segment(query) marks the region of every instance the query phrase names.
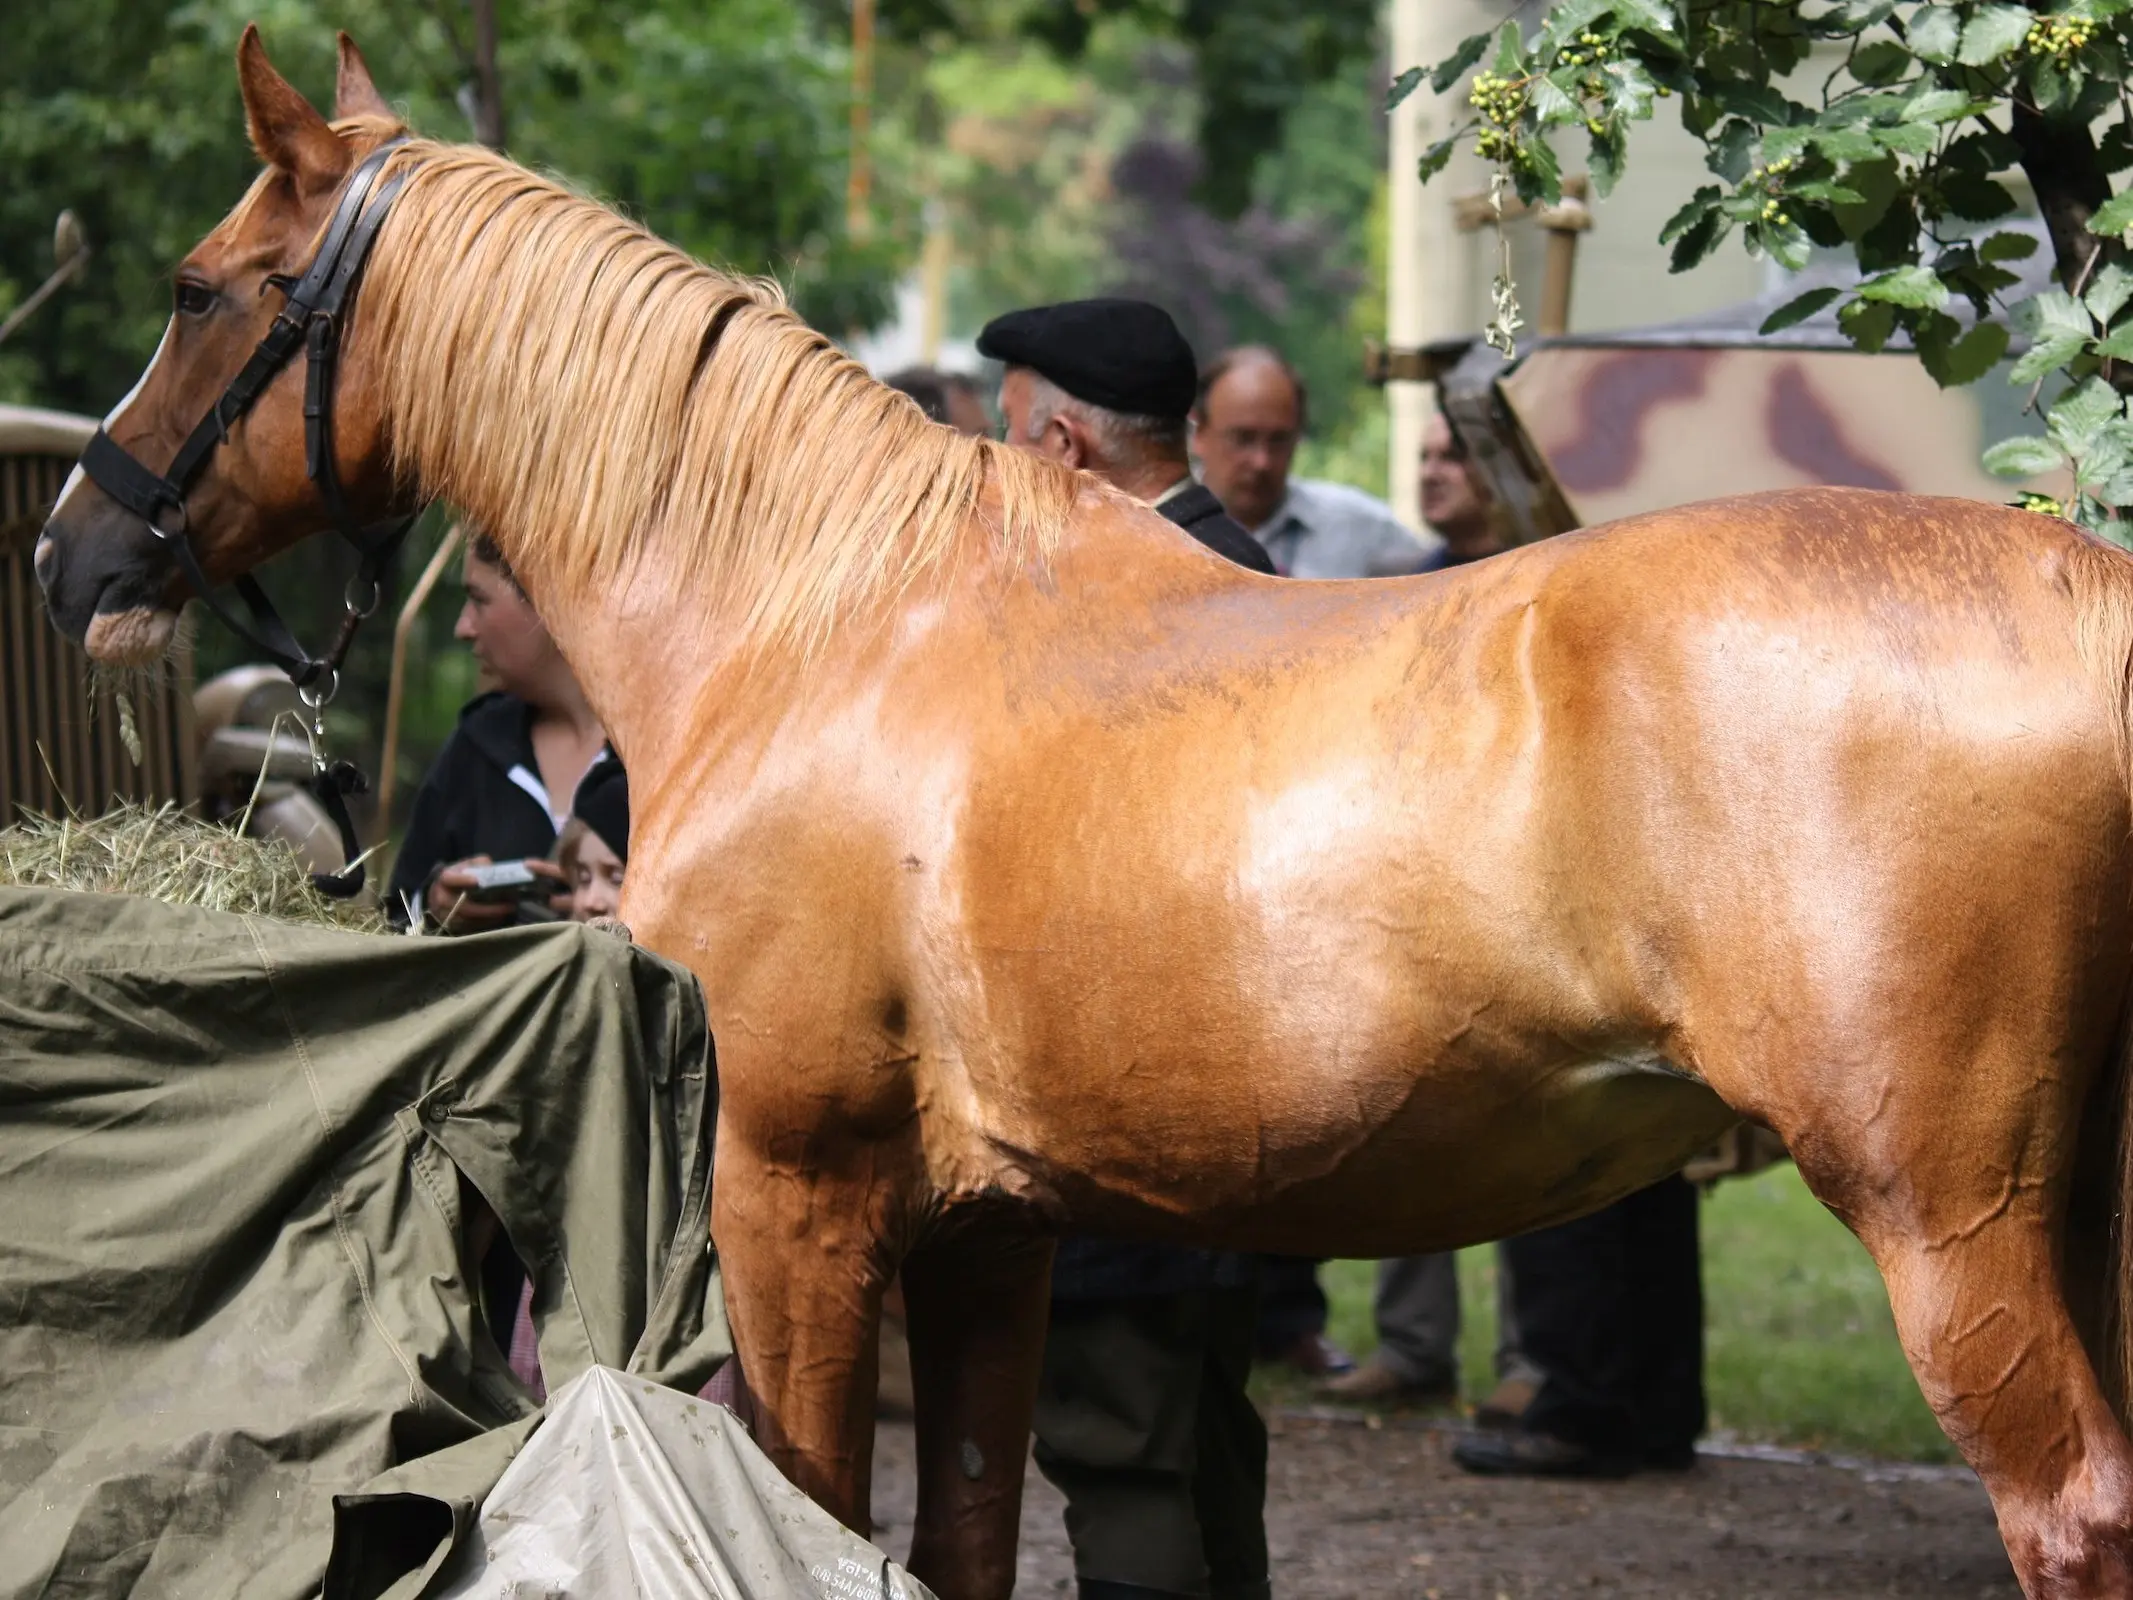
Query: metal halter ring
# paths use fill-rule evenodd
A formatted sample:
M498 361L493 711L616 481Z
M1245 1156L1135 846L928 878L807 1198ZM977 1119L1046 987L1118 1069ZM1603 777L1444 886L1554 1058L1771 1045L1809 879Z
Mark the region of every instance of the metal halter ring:
M310 684L299 686L297 692L301 701L315 713L319 712L336 697L340 681L339 668L328 666L326 670L327 680L323 689Z
M365 620L375 613L382 599L382 585L377 577L366 578L357 577L350 579L344 588L344 608L350 616ZM368 583L368 600L359 603L356 597L359 585Z
M144 519L153 536L166 543L186 539L189 527L189 519L184 501L166 502L158 507L155 515ZM175 519L175 526L165 528L159 519L164 515L166 506Z

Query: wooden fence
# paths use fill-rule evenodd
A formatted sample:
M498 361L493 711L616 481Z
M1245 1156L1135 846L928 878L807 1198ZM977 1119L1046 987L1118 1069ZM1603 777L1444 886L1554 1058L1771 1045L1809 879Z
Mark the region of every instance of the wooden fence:
M190 668L182 654L153 680L136 680L129 689L143 758L137 766L125 746L118 709L108 687L92 694L88 659L79 647L61 637L45 614L32 563L35 538L95 423L58 413L0 405L0 827L15 821L21 809L97 815L118 799L182 801L190 797L193 750Z

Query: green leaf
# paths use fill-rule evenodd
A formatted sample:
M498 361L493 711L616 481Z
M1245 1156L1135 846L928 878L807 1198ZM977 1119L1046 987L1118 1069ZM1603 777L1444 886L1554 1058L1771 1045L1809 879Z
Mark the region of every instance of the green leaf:
M1670 271L1678 273L1690 269L1710 254L1733 226L1716 207L1706 207L1701 217L1682 231L1675 240L1670 262Z
M1448 164L1459 140L1455 135L1435 142L1421 156L1418 166L1418 180L1425 183L1442 171Z
M1778 91L1767 85L1738 79L1715 81L1708 86L1710 94L1725 111L1761 125L1787 125L1796 107Z
M1898 42L1884 40L1862 46L1852 55L1851 74L1856 81L1871 86L1881 86L1893 83L1904 77L1909 70L1913 59L1909 51Z
M1429 80L1434 93L1441 94L1447 92L1467 71L1479 61L1488 48L1491 36L1485 32L1470 36L1462 41L1454 53L1431 69ZM1398 102L1390 101L1387 109Z
M1512 169L1513 185L1520 199L1530 205L1544 203L1553 204L1560 200L1560 167L1556 154L1546 137L1537 136L1521 141L1514 154Z
M1966 171L1948 171L1940 178L1939 191L1950 212L1958 218L1969 221L1991 221L2017 210L2017 203L2009 191L1997 181Z
M1542 128L1583 119L1582 107L1560 80L1568 76L1573 90L1578 69L1569 68L1535 78L1528 87L1528 102L1537 125Z
M1667 0L1615 0L1613 10L1622 27L1642 30L1668 42L1677 41L1679 36L1675 19L1675 7Z
M2133 359L2133 323L2113 332L2095 347L2097 355L2117 360Z
M1836 220L1846 236L1855 241L1862 239L1888 212L1901 187L1901 181L1896 162L1891 158L1877 153L1876 159L1852 164L1844 174L1845 184L1865 197L1857 206L1839 204L1836 208Z
M2036 57L2030 72L2032 96L2040 111L2049 113L2061 110L2071 104L2079 88L2078 74L2071 74L2061 69L2054 57Z
M1574 40L1576 36L1612 9L1610 0L1561 0L1548 14L1540 39L1536 43L1536 53L1546 57Z
M1957 344L1952 354L1951 368L1954 384L1966 384L1980 379L2004 358L2010 342L2010 333L2004 323L1994 320L1985 320L1977 323Z
M1386 112L1394 110L1410 96L1423 80L1423 68L1411 66L1401 73L1389 87L1385 101Z
M1605 101L1608 111L1618 119L1643 120L1651 114L1656 85L1649 73L1637 62L1612 62L1605 68L1609 84Z
M2090 232L2103 237L2124 237L2133 226L2133 187L2115 195L2092 214L2087 225Z
M1899 123L1891 125L1876 127L1870 130L1872 139L1883 148L1901 154L1919 156L1933 152L1939 141L1939 134L1933 126L1913 123Z
M2114 262L2103 266L2095 275L2082 303L2099 325L2108 326L2133 295L2133 274Z
M2066 464L2064 452L2043 436L2018 436L1997 442L1983 453L1982 463L1986 471L1996 476L2014 478L2034 477L2060 469Z
M1876 272L1914 263L1920 228L1919 219L1911 195L1899 188L1877 221L1855 241L1857 258L1863 270Z
M1787 195L1809 200L1821 201L1829 204L1858 205L1864 203L1864 196L1857 191L1829 181L1815 181L1794 185L1785 191Z
M2024 259L2036 254L2038 244L2034 237L2025 233L2004 230L1987 236L1979 246L1978 251L1981 260L1994 263Z
M1903 120L1910 123L1937 124L1957 119L1971 113L1973 109L1988 109L1988 103L1976 101L1962 92L1950 89L1924 87L1904 105L1901 113Z
M1495 37L1496 51L1492 70L1501 77L1518 77L1524 64L1520 29L1515 21L1507 20L1502 24Z
M1840 37L1858 34L1888 19L1895 9L1895 0L1849 0L1815 19L1816 30L1826 36Z
M2065 364L2088 345L2094 331L2087 310L2066 293L2057 289L2045 291L2016 307L2013 316L2016 326L2030 338L2030 348L2019 358L2010 374L2011 383L2026 384Z
M1956 58L1963 65L1982 66L1997 61L2022 46L2032 19L2032 12L2020 5L1997 3L1982 6L1963 26Z
M1752 152L1755 141L1755 128L1745 121L1733 120L1728 123L1707 153L1706 162L1708 168L1729 183L1738 184L1746 175L1752 164Z
M2114 388L2099 377L2091 377L2068 391L2050 409L2047 422L2050 434L2071 456L2080 457L2102 442L2110 425L2115 421L2122 422L2122 402Z
M1760 335L1769 335L1803 322L1840 297L1843 291L1835 287L1821 287L1804 292L1772 312L1761 324L1758 331Z
M1840 328L1858 349L1876 354L1883 349L1895 326L1896 309L1892 304L1854 300L1842 308L1838 318Z
M1920 8L1908 25L1906 41L1911 52L1922 60L1938 63L1952 61L1960 46L1961 18L1952 6L1930 5Z
M1943 315L1929 314L1931 321L1914 333L1914 344L1927 371L1941 388L1958 387L1975 381L1991 369L2005 353L2010 337L2005 325L1992 321L1981 321L1959 338L1960 324Z
M1948 287L1931 268L1923 266L1905 266L1883 273L1861 284L1858 291L1862 299L1885 302L1905 307L1938 310L1945 305L1949 297Z
M1832 162L1839 163L1873 160L1881 156L1881 148L1869 133L1853 126L1814 130L1810 138L1813 146Z
M2105 173L2116 173L2133 165L2133 124L2122 118L2106 131L2098 142L2098 157Z
M1972 125L1946 146L1940 156L1948 166L1987 176L2019 162L2021 153L2019 145L2008 135L1993 127Z
M1626 162L1626 137L1619 123L1604 124L1601 132L1591 135L1588 162L1588 168L1597 196L1604 199L1613 191Z
M1780 160L1804 156L1813 134L1811 127L1787 126L1766 129L1761 138L1760 157L1763 164L1769 166Z
M1696 224L1712 215L1724 192L1719 187L1712 185L1703 185L1672 215L1662 229L1657 242L1667 244Z
M1806 266L1811 256L1811 243L1803 230L1793 221L1782 223L1758 223L1756 231L1762 244L1774 262L1788 271L1797 272Z

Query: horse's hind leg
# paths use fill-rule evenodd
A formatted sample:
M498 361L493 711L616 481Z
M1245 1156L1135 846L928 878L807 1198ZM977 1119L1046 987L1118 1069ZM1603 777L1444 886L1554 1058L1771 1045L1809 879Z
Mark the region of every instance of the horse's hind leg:
M917 1430L919 1494L910 1565L913 1573L947 1600L1004 1600L1014 1588L1021 1494L1048 1309L1052 1242L1034 1232L1009 1203L975 1205L967 1215L946 1221L903 1265Z
M1855 1124L1850 1137L1809 1134L1798 1145L1803 1174L1863 1239L1884 1275L1900 1337L1927 1401L1992 1496L2004 1543L2030 1600L2133 1596L2133 1452L2103 1392L2062 1289L2063 1252L2055 1246L2065 1222L2067 1183L2032 1176L2073 1158L2072 1105L2035 1108L2033 1117L2066 1118L2068 1137L2044 1137L1987 1086L2018 1081L1973 1062L1964 1102L1936 1094L1903 1108L1884 1098L1884 1114L1920 1118L1913 1126L1930 1134L1896 1153ZM2072 1098L2044 1091L2037 1101Z

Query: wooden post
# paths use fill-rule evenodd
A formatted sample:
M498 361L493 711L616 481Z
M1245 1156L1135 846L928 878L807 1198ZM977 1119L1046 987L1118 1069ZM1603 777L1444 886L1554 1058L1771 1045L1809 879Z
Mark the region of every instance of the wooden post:
M493 149L503 150L506 129L497 56L497 33L495 0L470 0L475 36L476 113L473 122L477 140Z
M448 529L399 614L394 630L377 796L377 826L389 830L396 778L397 751L405 674L407 643L414 623L456 551L463 535L463 527L456 523Z
M1540 307L1535 330L1543 338L1560 337L1567 334L1578 236L1592 227L1592 213L1585 201L1586 184L1581 176L1564 181L1560 203L1539 208L1536 219L1548 236Z
M852 98L850 118L851 147L847 197L847 231L853 238L866 238L871 232L870 195L871 191L870 138L875 0L853 0L852 43Z

